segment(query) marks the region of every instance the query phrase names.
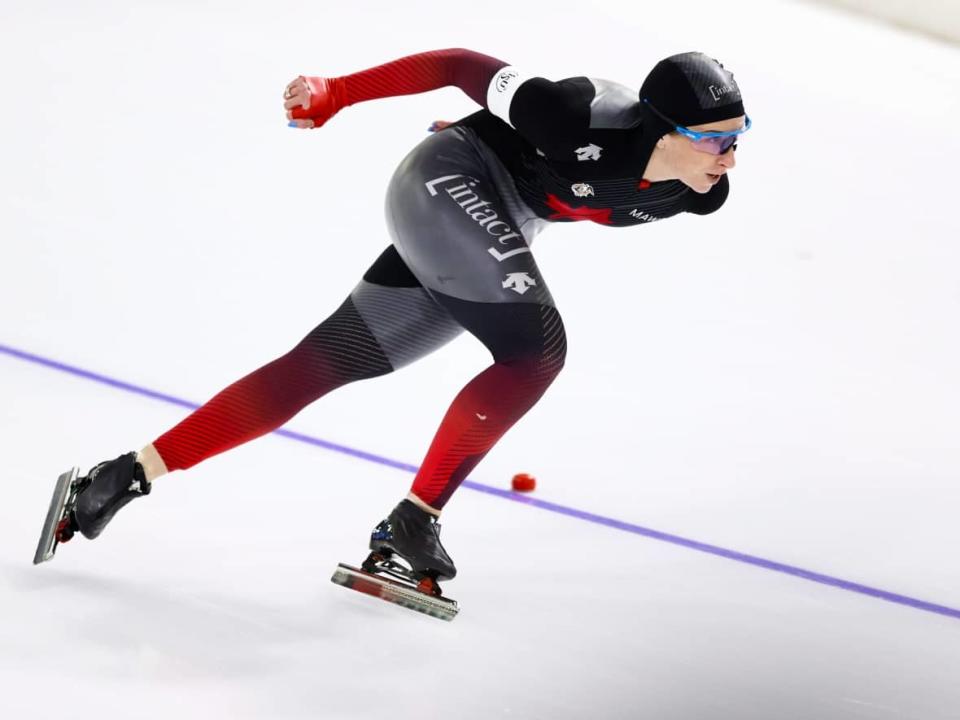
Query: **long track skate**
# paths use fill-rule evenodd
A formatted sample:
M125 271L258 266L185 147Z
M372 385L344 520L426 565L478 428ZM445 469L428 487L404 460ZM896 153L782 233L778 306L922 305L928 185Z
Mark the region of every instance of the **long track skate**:
M460 609L456 601L442 596L440 587L435 578L418 575L400 561L384 553L372 552L362 564L360 569L341 563L337 567L331 579L335 583L354 590L365 593L442 620L452 621Z
M70 522L70 513L75 505L77 496L82 488L82 483L79 478L79 468L75 467L60 475L57 481L37 548L33 563L38 564L54 557L58 544L69 540L73 537L74 531Z

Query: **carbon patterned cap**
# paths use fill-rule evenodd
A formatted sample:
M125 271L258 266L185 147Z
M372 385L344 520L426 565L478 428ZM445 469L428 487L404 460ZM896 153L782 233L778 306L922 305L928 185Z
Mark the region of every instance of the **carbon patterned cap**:
M741 94L732 72L726 70L720 62L700 52L689 52L671 56L661 61L653 68L644 81L639 94L642 106L646 99L662 113L683 126L703 124L733 118L744 114Z

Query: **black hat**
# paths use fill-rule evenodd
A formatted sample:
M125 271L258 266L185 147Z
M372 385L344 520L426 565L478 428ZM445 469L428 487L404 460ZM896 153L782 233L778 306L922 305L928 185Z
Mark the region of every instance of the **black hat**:
M671 56L661 61L653 68L644 81L639 93L639 98L645 114L656 125L666 128L663 134L674 129L666 123L649 112L648 103L653 105L658 111L680 125L686 126L704 124L732 118L745 114L740 91L732 74L718 61L700 52L688 52Z

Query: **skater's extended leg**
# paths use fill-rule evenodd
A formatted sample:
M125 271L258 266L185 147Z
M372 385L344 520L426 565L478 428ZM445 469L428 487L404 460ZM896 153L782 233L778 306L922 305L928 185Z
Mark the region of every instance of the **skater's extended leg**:
M187 469L210 457L261 436L281 426L305 407L330 391L349 382L384 374L393 369L357 311L352 299L348 298L331 316L312 331L289 352L246 376L223 390L177 425L153 442L169 471Z
M71 523L62 534L61 541L77 529L89 538L97 537L119 508L134 498L150 492L152 481L169 471L188 468L209 457L275 429L317 398L346 383L387 373L428 354L462 332L463 328L426 292L405 265L392 246L381 255L340 308L285 355L231 385L139 453L130 453L98 465L80 480L76 506L71 511Z
M463 330L425 292L391 247L378 259L340 308L310 333L290 352L229 386L153 443L167 470L187 469L210 457L277 429L309 404L334 389L351 382L386 374L438 348Z

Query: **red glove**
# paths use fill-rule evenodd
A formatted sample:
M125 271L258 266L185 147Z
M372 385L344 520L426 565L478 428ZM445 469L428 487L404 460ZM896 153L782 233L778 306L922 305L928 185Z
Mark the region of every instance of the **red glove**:
M349 104L346 100L346 89L343 78L306 77L300 76L287 86L284 97L288 120L293 120L297 127L320 127L341 109Z

